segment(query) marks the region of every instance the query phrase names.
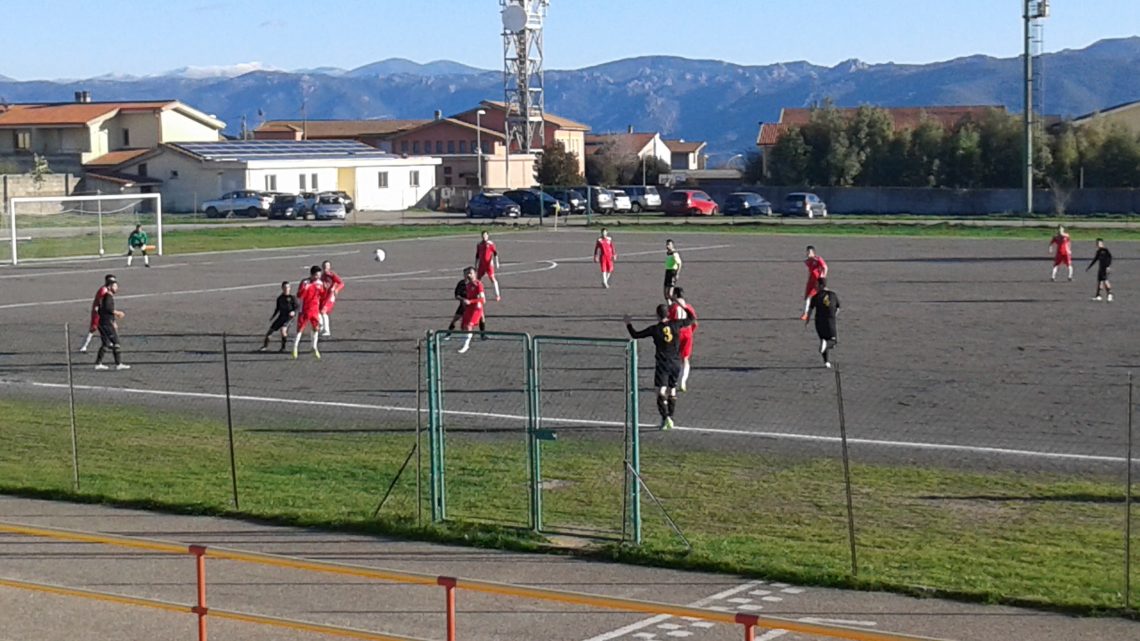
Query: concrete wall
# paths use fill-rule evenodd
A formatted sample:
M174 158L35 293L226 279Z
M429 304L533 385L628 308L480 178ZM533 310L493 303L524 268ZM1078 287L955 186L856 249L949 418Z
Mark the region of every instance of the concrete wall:
M0 175L0 206L4 206L10 198L23 197L61 197L74 195L73 191L78 182L78 178L74 175L66 173L57 173L45 176L42 184L37 188L31 176L20 174L13 175L9 174Z
M1022 212L1024 205L1024 191L1019 189L986 189L964 190L908 188L824 188L742 186L736 183L704 181L698 185L684 187L704 190L720 204L733 191L753 191L763 196L779 208L788 192L807 191L817 194L827 205L830 212L840 214L910 214L917 215L964 216ZM1073 215L1088 215L1101 213L1120 214L1140 213L1140 189L1099 189L1067 190L1059 197L1050 190L1038 190L1034 194L1034 213L1045 215L1063 213Z

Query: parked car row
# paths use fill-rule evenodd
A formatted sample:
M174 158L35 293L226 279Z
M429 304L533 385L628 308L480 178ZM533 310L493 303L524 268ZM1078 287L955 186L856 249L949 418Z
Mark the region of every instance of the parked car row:
M297 219L312 220L343 219L354 210L354 201L345 191L305 192L291 194L250 190L237 190L226 193L219 198L201 203L201 209L209 219L241 215L253 218L261 216L280 219Z
M788 216L827 217L828 213L825 203L815 194L804 192L791 193L786 196L782 207L778 210L768 201L758 194L751 192L734 192L725 197L723 215L770 216L777 214ZM665 202L665 214L670 215L715 215L721 212L718 205L706 192L699 190L675 190L668 195Z
M673 190L663 200L654 186L633 186L617 189L552 187L542 189L523 189L480 193L470 198L466 211L468 218L483 217L487 218L576 214L587 212L586 191L590 194L589 208L598 214L633 213L662 209L666 215L683 216L707 216L721 214L735 216L772 216L778 214L789 216L824 217L828 215L825 203L815 194L804 192L788 193L781 208L775 207L760 195L752 192L733 192L724 199L723 208L704 191L693 189Z

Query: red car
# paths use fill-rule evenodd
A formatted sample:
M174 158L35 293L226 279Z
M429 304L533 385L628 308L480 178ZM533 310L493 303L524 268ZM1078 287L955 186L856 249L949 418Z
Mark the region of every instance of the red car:
M664 212L668 215L716 215L719 211L717 204L708 194L699 190L675 190L668 194L663 204Z

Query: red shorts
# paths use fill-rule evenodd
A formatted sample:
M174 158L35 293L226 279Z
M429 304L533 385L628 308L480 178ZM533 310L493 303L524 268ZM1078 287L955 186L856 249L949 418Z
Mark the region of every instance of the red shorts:
M328 314L332 312L335 306L336 302L335 295L325 300L321 305L320 312L323 314Z
M614 272L614 262L612 258L601 258L599 262L601 272Z
M805 299L809 299L815 296L818 292L818 279L813 277L814 278L809 278L805 291Z
M687 331L682 330L679 334L678 339L678 347L681 358L686 359L691 357L693 349L693 333L691 330Z
M471 304L465 306L462 319L462 328L465 330L473 330L483 318L483 310L481 304Z
M1072 258L1071 254L1066 254L1056 253L1054 259L1054 266L1064 265L1068 266L1072 266Z
M298 333L304 330L307 325L311 327L313 331L318 330L320 325L320 319L318 315L314 314L307 314L298 317L297 322L297 329Z
M495 278L495 272L493 263L482 264L482 263L477 266L477 279L481 280L486 275L493 279Z
M92 312L90 320L90 324L89 333L96 333L98 330L99 320L99 316L97 312Z

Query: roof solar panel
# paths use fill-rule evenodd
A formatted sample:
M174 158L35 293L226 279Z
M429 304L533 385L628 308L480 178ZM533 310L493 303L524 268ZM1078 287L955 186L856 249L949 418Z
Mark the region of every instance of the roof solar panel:
M231 159L236 160L321 158L351 156L366 157L380 157L390 155L385 152L360 142L352 140L284 141L268 140L241 140L198 143L179 143L175 146L207 160Z

